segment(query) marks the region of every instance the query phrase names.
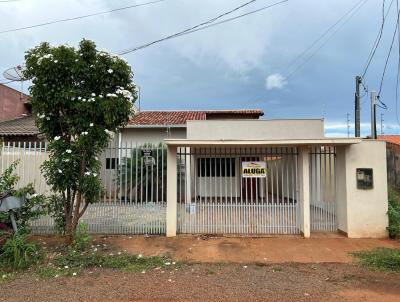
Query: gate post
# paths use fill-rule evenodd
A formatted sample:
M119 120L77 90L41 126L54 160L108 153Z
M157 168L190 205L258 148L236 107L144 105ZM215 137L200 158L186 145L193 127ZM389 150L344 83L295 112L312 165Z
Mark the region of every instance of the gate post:
M300 208L300 230L302 234L305 238L310 238L310 148L307 146L299 148L299 186Z
M177 228L177 146L167 146L167 195L166 218L166 237L172 237L176 236Z

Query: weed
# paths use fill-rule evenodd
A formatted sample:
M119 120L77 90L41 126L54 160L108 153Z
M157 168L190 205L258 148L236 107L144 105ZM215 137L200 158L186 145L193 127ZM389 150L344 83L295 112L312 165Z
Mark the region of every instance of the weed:
M76 250L82 251L86 250L88 248L91 241L91 238L89 234L88 233L88 228L87 224L79 224L75 233L73 244L73 248L78 249Z
M2 253L0 259L0 267L6 270L23 270L29 268L30 266L39 264L44 258L44 253L42 249L35 243L27 240L26 235L22 235L17 233L8 239L2 248Z
M388 201L389 205L388 206L388 212L389 224L388 229L390 239L391 238L396 238L400 237L400 192L397 190L393 188L389 188Z
M362 265L374 269L387 272L396 272L400 273L400 249L381 248L377 248L369 251L364 251L352 253L352 256L356 258L356 260Z

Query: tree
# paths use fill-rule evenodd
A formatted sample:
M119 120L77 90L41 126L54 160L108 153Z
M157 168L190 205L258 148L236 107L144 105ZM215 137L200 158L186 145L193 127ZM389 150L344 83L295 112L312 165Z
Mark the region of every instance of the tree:
M137 97L136 88L132 81L132 71L126 61L119 57L111 55L104 51L98 51L94 42L87 40L82 40L78 49L65 45L52 47L47 43L43 43L27 52L25 56L26 66L26 71L24 75L32 81L30 89L32 109L35 116L36 126L49 142L49 159L43 164L42 169L47 182L55 193L61 198L64 209L66 243L71 244L79 221L90 203L98 202L102 189L101 182L99 178L100 163L97 157L107 145L113 133L126 124L132 112L133 104Z

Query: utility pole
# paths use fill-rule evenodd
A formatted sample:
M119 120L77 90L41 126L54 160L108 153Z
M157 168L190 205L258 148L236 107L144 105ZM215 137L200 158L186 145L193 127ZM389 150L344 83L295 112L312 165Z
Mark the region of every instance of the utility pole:
M384 135L384 115L385 114L381 113L381 129L380 134L383 135Z
M347 136L349 139L350 135L350 113L347 113Z
M355 102L355 137L360 137L360 85L362 84L362 80L361 76L356 76L356 83Z
M375 91L371 91L371 139L375 139L377 138L376 123L376 100L377 98L376 93Z

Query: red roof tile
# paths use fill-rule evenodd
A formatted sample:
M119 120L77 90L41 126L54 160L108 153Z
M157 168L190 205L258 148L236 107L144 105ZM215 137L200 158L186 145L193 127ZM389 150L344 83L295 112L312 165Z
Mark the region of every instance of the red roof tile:
M187 120L205 120L206 116L204 112L190 111L142 111L130 119L129 124L130 125L185 125Z
M138 113L133 117L129 120L129 125L185 125L187 120L205 120L212 116L235 115L239 115L245 117L254 117L254 116L258 117L264 115L263 111L258 109L246 109L244 110L215 110L193 111L142 111Z
M400 135L379 135L378 138L378 140L386 141L388 143L397 144L395 145L400 145Z

